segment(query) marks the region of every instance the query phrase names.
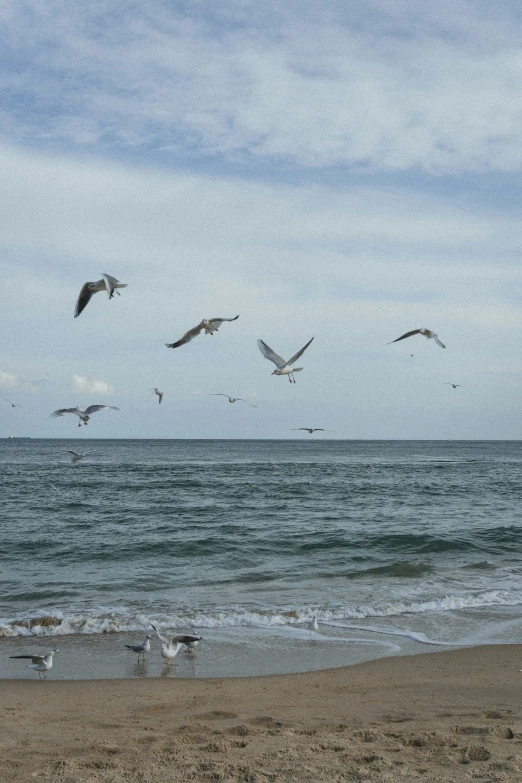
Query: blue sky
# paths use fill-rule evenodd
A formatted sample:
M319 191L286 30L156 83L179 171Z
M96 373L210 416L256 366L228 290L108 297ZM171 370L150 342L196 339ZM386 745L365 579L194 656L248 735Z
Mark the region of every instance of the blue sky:
M150 2L144 8L118 2L39 2L5 3L0 11L2 65L0 119L3 278L0 319L5 337L0 364L0 395L24 407L0 404L0 433L49 437L299 437L289 429L301 426L327 427L338 438L521 438L520 298L521 294L522 43L521 15L514 3L442 2L432 5L388 0L363 3L225 2L219 4ZM275 376L255 345L259 336L287 359L314 334L295 385ZM114 302L98 293L78 320L72 317L80 286L104 271L129 284ZM174 351L164 348L204 317L237 315L241 319ZM95 403L117 405L122 411L97 414L87 428L77 429L73 418L49 419L55 408ZM437 332L448 348L444 350L418 336L392 346L385 344L408 330L425 326ZM212 391L248 398L258 410L206 395ZM166 392L161 408L148 389L155 385Z

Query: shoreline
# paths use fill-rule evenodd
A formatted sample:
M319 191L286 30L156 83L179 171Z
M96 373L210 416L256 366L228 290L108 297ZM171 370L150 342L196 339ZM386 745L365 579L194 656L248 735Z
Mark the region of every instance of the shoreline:
M521 645L492 645L439 652L382 658L346 667L311 672L234 678L73 680L3 680L3 727L0 748L10 780L23 781L57 776L75 782L209 780L240 781L337 781L370 779L374 781L462 781L479 776L485 780L514 781L522 780L522 708L520 702L522 651Z

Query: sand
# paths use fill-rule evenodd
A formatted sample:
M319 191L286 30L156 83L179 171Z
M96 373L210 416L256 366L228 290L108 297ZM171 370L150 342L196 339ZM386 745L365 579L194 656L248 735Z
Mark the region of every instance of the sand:
M50 780L91 783L125 781L221 781L257 783L288 781L457 781L522 781L522 649L516 644L381 659L348 667L310 673L248 678L208 679L148 679L60 681L14 680L2 681L0 752L2 781Z

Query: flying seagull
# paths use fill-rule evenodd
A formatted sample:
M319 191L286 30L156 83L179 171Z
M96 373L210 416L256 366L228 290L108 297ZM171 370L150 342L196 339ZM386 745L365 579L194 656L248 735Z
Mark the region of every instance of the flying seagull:
M305 346L298 351L290 360L286 361L274 352L262 339L258 339L257 343L260 350L266 359L268 359L276 365L277 369L271 373L280 376L285 375L289 375L289 381L295 383L294 372L302 371L303 367L294 367L293 362L297 361L315 338L313 336Z
M311 435L316 431L328 431L323 428L310 428L302 427L300 428L292 428L292 431L302 431L300 430L306 431Z
M76 303L74 317L78 317L85 308L94 294L101 291L107 291L109 299L113 298L114 293L121 294L115 289L127 287L127 284L121 283L115 278L106 273L102 273L102 279L95 282L87 282L83 285Z
M93 413L98 411L107 409L120 410L120 409L114 406L100 405L92 405L84 409L78 407L72 408L67 408L59 409L50 414L51 417L56 417L70 414L80 417L80 422L78 426L79 428L82 424L87 425L88 421Z
M141 644L133 646L134 645L125 645L126 648L132 651L138 655L138 663L141 655L142 656L145 661L145 653L150 652L150 641L151 637L148 633L144 638L143 642Z
M83 453L83 454L76 452L77 451L66 449L68 450L64 450L65 453L68 453L72 455L71 460L71 462L75 463L78 462L83 459L88 452ZM82 425L77 425L80 426Z
M159 404L161 404L164 393L161 391L156 387L150 390L153 391L159 398Z
M232 318L217 318L203 319L199 324L185 333L181 339L174 343L166 344L167 347L172 348L176 348L189 342L204 330L206 334L212 335L219 330L219 328L223 322L231 322L238 319L239 315Z
M26 667L39 672L39 679L46 677L46 672L52 668L53 662L53 655L59 652L58 648L55 648L47 653L45 656L39 655L19 655L9 656L10 658L23 659L31 659L32 664Z
M442 348L446 347L439 339L436 333L427 328L415 329L417 330L410 331L404 334L395 340L386 344L391 344L417 334L420 334L424 336L428 339L434 339L437 344Z
M253 407L257 408L258 406L252 404L242 398L238 398L230 397L230 396L226 394L216 393L210 393L209 396L223 396L227 398L228 398L229 403L234 403L237 401L244 401L249 405Z
M16 408L17 407L21 408L23 406L14 403L10 400L6 398L1 398L5 401L10 404L12 408Z
M461 386L459 385L461 384L448 383L444 383L441 385L450 385L455 389Z
M195 634L184 634L176 635L167 638L161 635L156 627L151 622L151 627L154 629L160 640L164 643L161 647L168 647L172 649L177 644L183 645L184 644L190 652L200 642L202 637ZM175 653L170 657L174 657Z

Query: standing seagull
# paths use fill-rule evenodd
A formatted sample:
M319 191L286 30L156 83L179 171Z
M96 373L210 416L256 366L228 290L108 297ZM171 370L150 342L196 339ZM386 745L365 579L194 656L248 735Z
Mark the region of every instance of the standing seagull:
M120 410L120 409L114 406L100 405L92 405L84 409L78 407L59 409L50 414L51 417L56 417L70 414L78 416L80 419L79 428L82 423L86 426L91 414L98 411L107 409Z
M453 389L460 387L460 384L448 383L444 383L441 385L451 385Z
M153 391L159 398L159 404L161 404L164 393L160 391L157 387L154 387L154 388L150 390Z
M266 359L268 359L274 363L277 369L271 373L280 376L288 374L290 382L296 383L293 373L295 372L302 371L303 367L294 367L293 362L297 361L315 338L313 336L305 346L298 351L290 360L286 361L274 352L262 339L258 339L257 343L260 350Z
M292 431L302 431L300 430L306 431L311 435L316 431L328 431L323 428L310 428L302 427L300 428L292 428Z
M426 328L421 328L406 333L401 336L395 340L386 344L391 344L417 334L420 334L424 336L428 339L434 339L437 344L442 348L446 347L439 339L436 333Z
M78 462L83 459L88 452L86 452L82 454L77 452L73 450L64 450L66 454L67 453L68 453L72 455L71 460L71 462L75 463Z
M230 396L226 394L216 393L210 393L209 396L223 396L227 398L228 398L229 403L234 403L237 401L244 401L249 405L253 407L257 408L257 406L251 403L250 403L242 398L238 398L230 397Z
M39 679L46 677L46 672L52 668L53 662L53 655L59 651L57 647L47 653L45 656L39 655L21 655L9 656L10 658L23 659L32 659L32 664L26 667L39 672Z
M133 646L131 645L125 645L126 648L138 654L138 663L141 655L143 657L143 661L145 661L145 653L150 652L150 641L151 637L148 633L144 638L143 644Z
M319 632L318 631L318 628L317 615L314 613L311 621L309 622L308 627L311 635L313 631L315 633Z
M87 282L83 285L76 303L74 317L78 317L85 308L94 294L98 292L106 290L108 294L109 299L113 298L114 293L121 294L115 289L127 287L127 284L121 283L115 278L106 273L102 273L102 279L96 282Z
M181 339L174 343L166 344L167 347L172 348L176 348L189 342L204 330L206 334L212 335L219 330L219 328L223 322L231 322L238 319L239 315L232 318L217 318L203 319L199 324L185 333Z

